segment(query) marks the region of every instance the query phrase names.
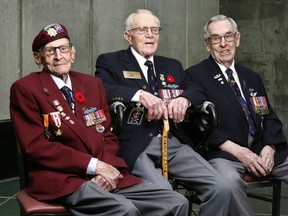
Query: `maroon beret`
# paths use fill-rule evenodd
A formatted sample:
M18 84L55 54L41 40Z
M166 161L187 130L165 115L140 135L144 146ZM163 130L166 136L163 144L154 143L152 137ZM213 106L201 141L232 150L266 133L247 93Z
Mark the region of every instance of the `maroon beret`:
M52 24L50 24L43 28L39 33L34 39L32 46L32 50L33 52L37 52L39 49L43 47L48 43L55 40L62 38L66 38L70 40L67 29L63 25L56 23Z

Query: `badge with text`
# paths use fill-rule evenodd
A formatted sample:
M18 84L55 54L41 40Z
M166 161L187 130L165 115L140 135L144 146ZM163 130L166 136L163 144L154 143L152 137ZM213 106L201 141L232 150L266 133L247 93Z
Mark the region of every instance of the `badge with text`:
M56 136L60 136L62 135L62 131L60 130L61 122L61 116L59 111L55 112L51 112L50 115L52 120L57 128L56 132L55 130L55 134Z
M160 97L163 101L166 104L164 105L168 105L170 101L178 96L185 91L182 89L159 89L159 93Z
M136 125L140 125L141 123L145 112L144 111L144 107L139 103L137 103L136 106L133 107L130 112L127 123L130 124Z
M131 79L142 79L141 74L140 72L134 71L123 71L124 78Z
M265 115L269 114L269 111L267 101L265 96L253 96L255 97L251 97L250 100L252 104L254 110L256 114L261 115Z

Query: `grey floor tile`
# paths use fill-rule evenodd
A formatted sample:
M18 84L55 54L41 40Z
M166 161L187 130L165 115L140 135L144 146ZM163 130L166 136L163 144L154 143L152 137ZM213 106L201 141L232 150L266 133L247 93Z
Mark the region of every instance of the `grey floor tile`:
M3 216L19 216L20 214L20 209L16 200L17 199L11 199L9 200L0 206L0 215Z
M1 191L0 196L4 196L8 197L12 196L18 192L19 190L19 178L17 177L15 178L13 178L0 180L0 186L1 190L0 191Z

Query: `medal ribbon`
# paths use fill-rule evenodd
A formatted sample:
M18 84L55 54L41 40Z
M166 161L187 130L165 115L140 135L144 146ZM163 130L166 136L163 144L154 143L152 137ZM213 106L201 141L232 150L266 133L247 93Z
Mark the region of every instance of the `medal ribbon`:
M60 112L51 112L50 114L53 122L54 122L56 127L59 128L60 128L61 124Z

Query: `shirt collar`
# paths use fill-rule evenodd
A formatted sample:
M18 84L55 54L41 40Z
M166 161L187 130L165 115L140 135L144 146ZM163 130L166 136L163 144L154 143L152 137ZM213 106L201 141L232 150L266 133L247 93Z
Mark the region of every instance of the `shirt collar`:
M140 65L144 65L147 60L146 58L145 58L138 53L132 46L130 46L132 53L135 57L137 61L139 64ZM154 58L152 55L148 60L149 60L153 63L154 66Z
M50 74L50 75L60 90L63 86L65 86L69 87L72 92L72 85L71 80L69 74L68 74L66 83L61 79L58 77L52 74Z
M219 63L216 61L215 61L218 65L219 66L222 73L227 80L228 78L228 76L226 72L225 72L228 68L227 68L223 65ZM234 72L232 73L234 77L236 73L237 77L238 77L237 73L235 69L235 62L233 59L231 66L229 68Z

